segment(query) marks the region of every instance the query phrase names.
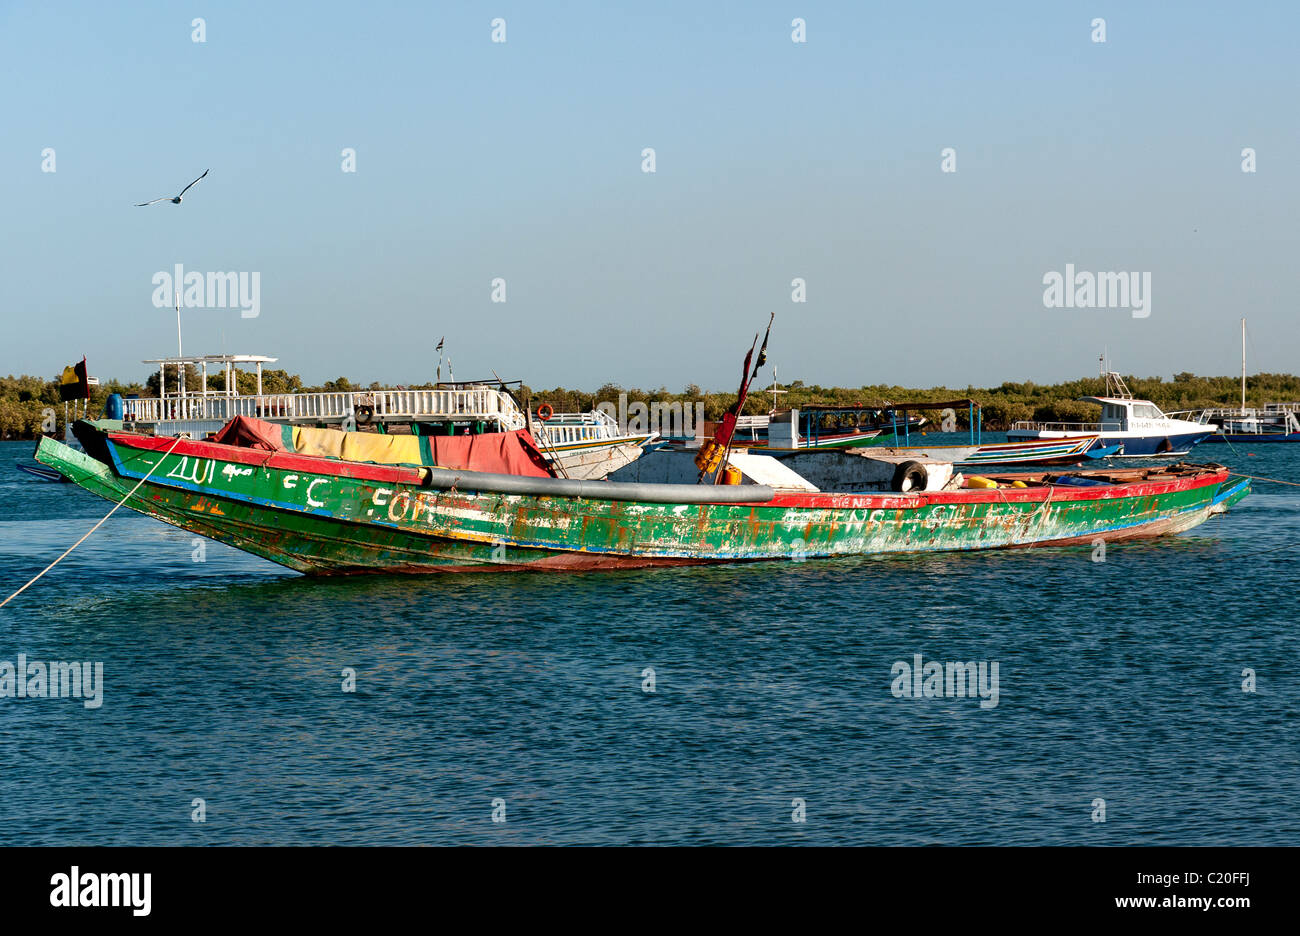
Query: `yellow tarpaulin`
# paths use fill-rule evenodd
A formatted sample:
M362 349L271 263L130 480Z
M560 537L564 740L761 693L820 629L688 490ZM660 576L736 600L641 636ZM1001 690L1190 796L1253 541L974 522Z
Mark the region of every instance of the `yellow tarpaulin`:
M300 454L338 458L351 461L387 464L420 465L422 461L420 445L420 437L411 435L390 435L374 433L345 432L339 430L304 427L293 427L294 450Z

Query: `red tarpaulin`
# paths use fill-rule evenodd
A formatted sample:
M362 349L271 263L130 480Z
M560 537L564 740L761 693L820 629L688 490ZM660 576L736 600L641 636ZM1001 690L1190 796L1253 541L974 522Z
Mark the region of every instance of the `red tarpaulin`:
M220 429L211 440L216 443L274 451L293 451L291 437L286 441L284 430L289 427L245 416L237 416Z
M525 429L509 432L448 436L433 435L421 438L422 444L427 438L433 464L441 467L533 477L551 477L552 473L529 433Z

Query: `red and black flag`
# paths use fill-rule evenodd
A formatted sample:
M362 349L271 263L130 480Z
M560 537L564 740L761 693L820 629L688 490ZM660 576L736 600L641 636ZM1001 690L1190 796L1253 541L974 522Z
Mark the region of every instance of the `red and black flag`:
M715 431L713 438L702 445L695 458L695 464L700 470L698 481L702 481L705 475L711 472L718 472L729 452L739 417L744 408L751 383L767 359L767 347L774 316L774 312L770 318L762 344L758 349L758 360L754 362L754 353L758 343L757 333L742 366L742 377L736 401L724 414ZM721 477L720 473L715 476L714 484ZM754 366L751 373L751 362Z
M754 353L754 348L757 344L757 335L744 361L742 369L742 379L736 402L726 412L714 437L717 442L724 447L730 444L740 414L743 410L752 380L756 377L759 369L767 362L767 349L774 313L772 313L762 344L759 350L758 359L751 374L750 366Z
M60 400L65 401L90 398L89 383L85 357L80 362L65 368L60 379Z

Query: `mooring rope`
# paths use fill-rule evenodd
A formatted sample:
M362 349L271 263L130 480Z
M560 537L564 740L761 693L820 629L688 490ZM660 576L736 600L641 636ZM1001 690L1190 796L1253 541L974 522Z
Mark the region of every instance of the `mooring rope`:
M1291 486L1295 486L1300 487L1300 483L1278 479L1260 476L1255 476L1243 474L1235 472L1229 472L1229 475L1237 477Z
M12 600L36 582L65 558L110 518L148 479L165 458L172 452L182 439L178 437L172 445L126 496L120 501L82 537L49 565L0 604L1 609Z
M534 437L535 441L540 441L542 448L547 450L554 461L555 466L563 477L567 479L571 479L569 474L562 462L557 449L551 442L543 426L542 433L542 439L538 440Z
M1298 544L1291 542L1266 549L1242 554L1239 558L1246 558L1278 552L1284 550L1294 550L1298 549ZM1259 476L1246 475L1231 471L1229 475L1247 479L1300 487L1300 483Z

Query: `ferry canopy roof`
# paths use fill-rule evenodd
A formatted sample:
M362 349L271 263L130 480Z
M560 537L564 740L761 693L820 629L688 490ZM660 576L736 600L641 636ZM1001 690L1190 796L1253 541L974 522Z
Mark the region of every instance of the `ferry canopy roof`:
M962 399L949 401L929 402L890 402L884 401L873 404L853 404L836 406L811 405L800 408L801 412L841 412L857 410L871 411L880 410L939 410L951 408L973 407L980 408L980 403L972 399Z
M166 365L203 364L236 364L240 363L257 364L277 362L279 358L257 355L231 354L229 355L205 355L156 359L145 359L143 363Z
M206 377L210 366L218 367L226 377L227 386L224 392L228 397L237 395L236 381L231 378L229 374L238 372L240 364L253 365L256 375L256 396L262 396L263 364L277 362L277 358L259 355L235 354L182 356L158 359L146 359L144 363L159 364L160 382L160 395L165 396L165 374L168 366L175 366L178 376L178 385L176 395L183 397L192 395L185 386L184 366L197 365L201 367L204 379L197 395L208 396Z

